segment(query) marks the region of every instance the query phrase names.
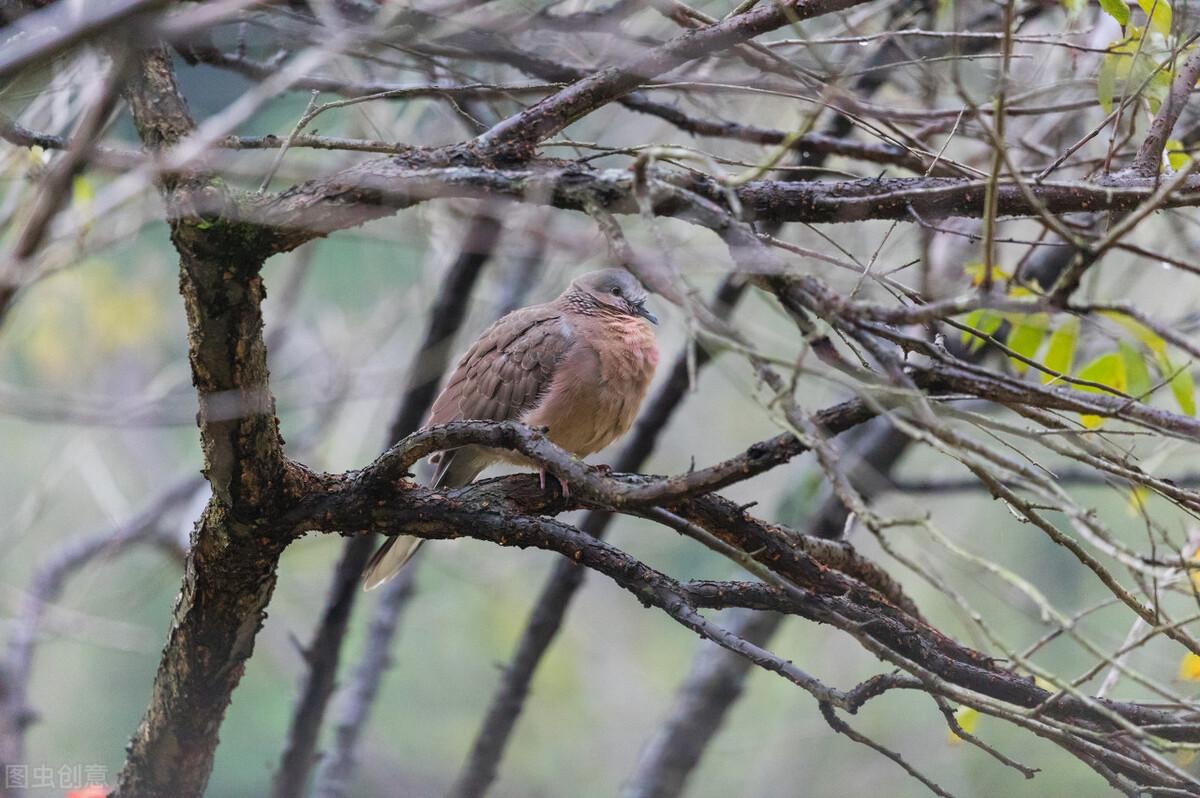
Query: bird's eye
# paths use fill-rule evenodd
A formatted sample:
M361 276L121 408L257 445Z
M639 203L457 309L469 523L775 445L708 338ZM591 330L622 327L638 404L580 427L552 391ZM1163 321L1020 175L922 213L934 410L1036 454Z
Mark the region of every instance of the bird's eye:
M620 296L622 292L620 288L618 287L614 287L610 290L613 295Z

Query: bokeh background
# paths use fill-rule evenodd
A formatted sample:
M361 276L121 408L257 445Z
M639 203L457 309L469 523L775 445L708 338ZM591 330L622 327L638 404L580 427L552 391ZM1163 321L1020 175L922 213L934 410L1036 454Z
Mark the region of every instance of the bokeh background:
M149 190L55 249L61 266L23 292L0 337L0 638L16 613L31 575L66 542L121 523L172 484L198 476L200 465L176 260ZM476 205L458 201L430 203L271 260L265 272L273 383L289 454L317 469L336 471L362 466L379 454L440 281ZM435 796L455 777L553 556L467 540L427 546L392 655L394 660L364 739L355 795ZM592 576L537 676L494 794L514 798L614 796L664 715L701 641L601 578ZM38 717L28 739L30 765L98 764L115 776L128 738L144 709L180 578L181 561L166 548L145 546L94 561L74 576L46 619L31 689ZM692 796L925 795L895 765L828 729L810 697L772 674L756 671L691 784ZM312 535L287 549L268 620L225 721L209 795L226 798L264 794L280 753L304 663L299 652L321 610L340 539ZM1097 776L1051 745L986 718L977 732L1004 752L1044 771L1031 786L980 751L948 741L945 725L928 698L897 691L869 704L854 721L860 730L898 750L960 796L1101 794ZM979 490L936 494L888 491L877 500L880 514L929 518L955 542L1019 572L1068 615L1104 598L1103 589L1066 554ZM540 253L526 301L551 299L575 274L606 265L603 242L581 214L505 206L503 239L480 284L455 347L459 351L511 297L532 253ZM702 373L647 468L671 474L727 457L780 430L746 362L728 352ZM918 528L896 528L890 540L964 595L1017 650L1048 632L1038 607L979 569L949 554ZM460 121L443 102L362 104L322 119L321 132L435 144L464 137ZM847 687L885 668L840 632L791 619L771 647L829 684ZM788 241L829 252L832 244L887 271L918 260L928 243L915 225L869 224L783 231ZM622 518L610 540L644 561L681 578L729 578L737 567L664 528ZM1139 300L1171 318L1194 309L1196 290L1178 272L1112 257L1087 288L1093 296ZM801 526L827 492L810 455L726 492L773 519ZM625 221L634 246L673 260L707 294L729 267L726 251L712 235L669 220L652 229L632 217ZM62 71L5 87L0 103L49 129L69 119L81 72ZM852 527L850 540L895 572L936 626L986 650L947 596L898 566L866 532ZM655 120L614 108L569 130L576 141L713 143L680 137ZM751 293L735 313L737 324L768 351L791 359L799 352L795 330L774 306ZM228 72L178 63L181 85L199 119L218 113L250 85ZM1015 63L1029 84L1057 76L1093 93L1094 58L1042 49ZM1075 492L1134 542L1145 532L1122 491L1096 486ZM38 155L0 144L6 214L26 198ZM285 135L310 98L293 91L271 102L238 132ZM931 248L945 268L936 275L946 294L967 285L960 268L979 254L957 237L936 235ZM1149 222L1145 235L1186 256L1195 238L1195 212L1180 210ZM785 128L805 110L780 98L721 98L722 116L767 115ZM916 446L898 467L900 482L965 476L961 466ZM1058 640L1039 653L1039 663L1066 676L1081 673L1092 663L1073 643ZM1079 627L1111 652L1129 631L1126 614L1092 613ZM686 319L664 301L656 301L665 364L688 339ZM294 150L274 182L276 188L340 162L328 155ZM798 399L812 411L850 395L837 381L813 376L802 381ZM1173 683L1179 655L1151 644L1134 661L1149 676ZM166 533L183 540L207 497L197 478L195 494L164 519ZM90 172L68 212L86 218L90 201L117 176ZM355 614L343 664L352 667L362 647L372 593ZM944 65L927 65L878 100L898 103ZM1167 446L1157 461L1162 474L1187 468L1189 450ZM1084 23L1048 14L1045 29L1105 38ZM852 288L858 276L801 261L840 288ZM238 168L261 176L272 155L237 155ZM994 75L995 64L981 63L963 70L982 89ZM1187 521L1156 505L1158 520L1186 539ZM1046 121L1022 119L1017 133L1050 135ZM136 141L123 113L111 131L112 140ZM756 150L721 141L721 152L753 158ZM953 142L948 151L970 162L979 149ZM1017 238L1032 228L1016 222L1004 230Z

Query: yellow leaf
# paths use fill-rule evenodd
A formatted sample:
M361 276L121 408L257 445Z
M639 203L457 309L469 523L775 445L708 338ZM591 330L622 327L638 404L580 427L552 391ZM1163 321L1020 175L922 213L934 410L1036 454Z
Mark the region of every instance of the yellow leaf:
M1174 139L1170 139L1166 142L1164 153L1172 170L1177 171L1183 168L1192 159L1185 146L1180 140Z
M1138 4L1146 14L1151 28L1165 36L1170 34L1172 19L1172 11L1168 0L1138 0Z
M1150 490L1144 486L1140 485L1135 485L1129 490L1127 504L1127 509L1130 515L1136 517L1141 516L1146 505L1147 500L1151 494Z
M86 208L90 204L94 197L94 189L90 180L84 176L80 175L73 178L72 189L72 198L74 202L82 208Z
M979 349L985 342L986 337L994 333L1001 325L1003 321L1003 316L990 310L984 309L979 309L968 314L963 323L978 334L975 334L967 330L962 331L961 342L972 351Z
M1165 353L1158 353L1157 360L1158 368L1164 379L1169 380L1169 386L1182 413L1189 416L1195 416L1195 388L1193 378L1187 366L1176 367Z
M1180 663L1178 675L1179 679L1185 681L1200 681L1200 656L1188 651L1184 656Z
M1107 387L1119 392L1124 393L1127 387L1127 381L1124 358L1117 352L1113 352L1098 357L1081 368L1078 374L1078 379L1096 383ZM1089 386L1076 386L1080 390L1099 393L1106 393L1100 388Z
M1165 340L1151 329L1125 314L1114 311L1101 311L1100 314L1120 325L1146 346L1156 355L1166 351L1167 344Z
M1058 688L1052 683L1043 677L1034 675L1034 685L1049 692L1054 693L1058 691Z
M1047 314L1042 313L1024 315L1020 314L1012 314L1010 320L1013 324L1013 329L1009 334L1006 343L1009 349L1026 358L1033 359L1046 335L1049 325ZM1010 357L1013 367L1018 374L1023 374L1027 368L1027 363L1017 358Z
M1100 356L1083 367L1077 375L1078 379L1109 387L1116 391L1124 393L1127 387L1125 360L1118 351ZM1101 426L1103 418L1097 415L1083 414L1080 419L1086 429L1095 429ZM1073 385L1072 387L1080 391L1096 393L1106 393L1102 388L1087 385Z
M979 286L984 282L985 268L984 264L979 262L968 263L964 267L964 273L971 277L971 286ZM993 283L1009 280L1011 279L1011 274L1005 271L994 263L991 268L991 274Z
M954 718L958 725L965 733L974 735L979 719L979 713L976 709L966 706L961 706L954 713ZM960 744L962 740L953 730L947 731L947 742L952 745Z
M1059 374L1068 374L1071 370L1080 324L1078 317L1071 317L1057 328L1051 335L1043 365L1048 369ZM1043 383L1048 383L1057 378L1050 374L1043 373L1041 379Z

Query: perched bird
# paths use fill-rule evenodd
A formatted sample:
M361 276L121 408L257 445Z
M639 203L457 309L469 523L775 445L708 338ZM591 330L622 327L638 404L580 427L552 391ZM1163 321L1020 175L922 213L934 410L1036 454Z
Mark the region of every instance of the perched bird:
M548 428L547 438L573 454L582 458L603 448L629 430L652 378L659 357L651 325L658 320L646 307L646 292L634 277L623 269L606 269L581 275L554 301L513 311L492 324L466 351L433 406L426 427L458 420L518 420L531 426ZM528 465L528 460L515 453L487 447L467 446L433 455L429 461L436 466L432 486L450 488L466 485L488 466L500 461ZM371 589L395 575L417 549L423 539L402 536L390 538L375 552L365 571L364 589Z

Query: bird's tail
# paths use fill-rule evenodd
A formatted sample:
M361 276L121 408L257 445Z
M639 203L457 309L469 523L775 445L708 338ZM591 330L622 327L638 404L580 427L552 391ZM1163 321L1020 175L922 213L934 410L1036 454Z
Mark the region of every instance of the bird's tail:
M388 581L397 574L415 553L424 539L408 536L396 536L385 541L373 554L364 571L363 582L363 590L371 590Z
M412 557L424 539L401 535L388 538L373 555L364 570L363 589L370 590L394 577ZM433 488L453 488L468 484L488 465L489 455L474 446L444 452L437 464L437 469L431 481Z

